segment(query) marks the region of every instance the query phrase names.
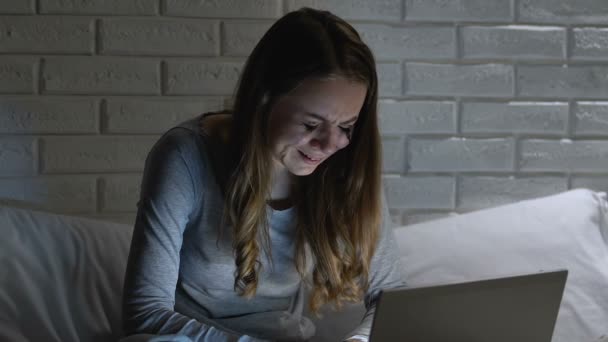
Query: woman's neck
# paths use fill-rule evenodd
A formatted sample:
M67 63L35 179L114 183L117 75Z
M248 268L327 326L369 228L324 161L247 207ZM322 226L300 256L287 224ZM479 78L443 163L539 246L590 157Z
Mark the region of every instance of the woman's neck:
M270 198L267 199L267 203L274 209L282 210L293 206L293 202L292 186L294 179L294 177L288 170L281 166L276 166L272 176L271 187L271 193Z

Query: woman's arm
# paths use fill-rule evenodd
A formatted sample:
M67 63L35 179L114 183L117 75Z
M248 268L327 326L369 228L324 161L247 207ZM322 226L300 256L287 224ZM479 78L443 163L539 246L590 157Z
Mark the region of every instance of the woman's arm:
M366 311L362 320L358 327L346 336L346 340L352 339L356 341L366 341L370 334L374 313L380 290L399 287L403 287L405 284L402 277L401 266L398 247L394 238L393 228L393 224L390 217L386 200L383 194L383 208L381 232L377 248L371 262L369 278L370 285L364 300Z
M198 204L198 197L186 156L185 151L193 145L193 133L184 129L174 129L165 134L153 147L146 160L137 214L125 278L123 302L123 328L127 335L142 333L155 334L173 334L186 335L194 341L223 341L236 340L236 335L202 323L174 311L176 283L178 279L183 232Z

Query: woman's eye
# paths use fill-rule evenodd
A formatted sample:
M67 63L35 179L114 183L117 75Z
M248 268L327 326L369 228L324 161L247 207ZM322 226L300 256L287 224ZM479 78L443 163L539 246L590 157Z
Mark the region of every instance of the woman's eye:
M312 131L318 126L315 124L307 123L303 123L303 124L308 131Z
M346 127L342 127L341 125L340 129L345 133L348 135L350 135L352 132L352 126Z

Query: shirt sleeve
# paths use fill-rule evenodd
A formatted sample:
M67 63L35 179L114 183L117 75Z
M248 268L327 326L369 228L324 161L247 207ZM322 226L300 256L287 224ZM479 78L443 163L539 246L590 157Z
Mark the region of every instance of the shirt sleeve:
M123 328L125 334L183 335L188 337L193 341L237 341L239 337L235 334L203 323L174 311L176 285L179 273L180 256L183 234L198 203L198 196L188 164L187 151L191 151L195 133L185 129L172 129L160 138L147 156L141 187L137 213L125 277L123 300Z
M385 196L383 194L382 217L382 222L381 233L376 251L371 261L369 279L370 285L364 299L366 311L360 324L353 331L346 335L345 340L352 339L367 341L370 334L377 301L381 290L406 286L403 279L398 247L394 238L393 225L390 216Z

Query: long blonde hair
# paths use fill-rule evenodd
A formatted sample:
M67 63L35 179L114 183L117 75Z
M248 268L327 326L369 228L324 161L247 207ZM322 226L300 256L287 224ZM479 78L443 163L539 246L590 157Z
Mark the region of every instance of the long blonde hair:
M306 276L306 252L308 247L314 259L314 268L312 276L312 293L308 304L315 314L324 303L332 303L338 307L345 301L359 301L369 286L368 273L378 238L381 220L381 145L377 121L377 77L373 55L352 26L329 12L303 8L279 19L267 32L256 46L247 61L237 87L232 113L231 155L236 157L230 161L232 172L226 181L226 217L233 231L236 269L234 288L239 294L249 298L255 295L260 271L259 257L261 249L270 255L268 224L266 217L266 201L270 193L272 170L271 158L267 140L268 113L278 98L290 91L307 78L322 78L338 75L367 85L367 94L348 146L333 155L308 176L299 177L293 189L298 195L295 205L297 214L296 241L296 267L302 278Z

